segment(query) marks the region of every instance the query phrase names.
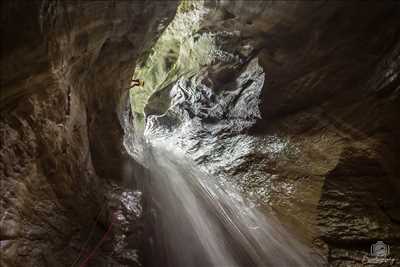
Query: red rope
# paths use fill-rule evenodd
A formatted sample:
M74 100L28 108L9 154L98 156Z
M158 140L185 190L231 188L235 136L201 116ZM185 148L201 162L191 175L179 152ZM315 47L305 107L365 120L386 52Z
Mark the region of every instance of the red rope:
M102 244L106 239L106 238L111 231L112 226L114 222L112 219L111 222L109 226L107 231L105 233L102 238L93 250L81 264L79 267L85 267L89 260L94 256L96 251Z
M78 263L79 263L81 257L85 251L88 244L93 234L97 223L103 211L106 207L106 205L103 205L103 206L93 223L90 233L88 238L84 244L81 248L81 251L76 259L71 266L72 267L76 266L74 265Z

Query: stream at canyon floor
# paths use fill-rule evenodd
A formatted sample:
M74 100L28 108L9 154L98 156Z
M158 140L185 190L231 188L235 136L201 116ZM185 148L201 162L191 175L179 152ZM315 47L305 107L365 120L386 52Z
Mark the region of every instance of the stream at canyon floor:
M300 243L279 224L275 219L267 217L260 213L255 206L245 200L227 183L222 185L217 183L216 179L200 171L198 167L175 148L169 147L167 143L151 142L142 142L140 153L131 153L148 170L137 181L144 192L147 211L145 218L149 233L144 259L146 266L202 267L269 266L322 266L321 260L309 249ZM138 141L135 145L137 150Z

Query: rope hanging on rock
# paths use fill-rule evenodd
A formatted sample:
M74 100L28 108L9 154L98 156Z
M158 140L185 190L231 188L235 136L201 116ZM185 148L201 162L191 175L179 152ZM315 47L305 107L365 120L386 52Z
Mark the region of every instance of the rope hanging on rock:
M99 220L101 215L105 209L107 205L103 205L100 211L93 222L89 235L83 246L82 246L80 250L81 250L78 256L75 260L71 266L72 267L74 267L80 260L83 255L84 252L90 241L92 236L94 233L96 226L96 225Z
M86 258L79 266L80 267L85 267L88 262L95 254L97 250L103 243L104 242L111 231L114 221L112 217L111 222L107 230L101 239L92 251Z

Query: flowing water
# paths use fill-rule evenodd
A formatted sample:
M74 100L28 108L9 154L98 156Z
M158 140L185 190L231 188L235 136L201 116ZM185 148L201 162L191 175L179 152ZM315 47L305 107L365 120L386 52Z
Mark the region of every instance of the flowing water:
M133 144L129 144L130 151L137 161L144 165L146 171L136 176L144 193L145 199L145 235L147 239L144 260L144 266L164 267L233 267L240 266L244 267L261 266L321 266L322 264L310 250L299 242L282 227L278 222L261 214L254 206L249 204L228 184L221 185L216 182L215 178L200 171L197 166L175 148L169 147L168 143L138 141Z

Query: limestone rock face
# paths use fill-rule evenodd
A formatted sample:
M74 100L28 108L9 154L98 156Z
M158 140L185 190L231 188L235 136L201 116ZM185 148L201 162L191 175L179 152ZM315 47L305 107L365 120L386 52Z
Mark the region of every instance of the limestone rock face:
M264 73L262 69L259 65L257 59L254 59L241 70L237 70L237 78L224 85L224 88L215 88L215 86L207 85L207 82L213 84L214 82L210 80L209 72L202 73L189 79L182 79L175 84L170 90L170 107L165 114L160 115L150 116L146 125L147 127L145 131L150 135L158 135L165 138L169 135L185 135L185 129L192 129L196 132L190 132L191 139L195 142L205 135L214 135L228 131L240 132L248 128L256 123L256 119L261 117L258 106L261 92L264 81ZM235 74L231 73L232 78ZM218 70L220 73L224 70ZM182 130L180 133L176 132Z
M110 223L111 212L108 208L107 180L121 182L126 159L122 152L122 131L117 116L125 94L124 90L129 84L137 59L151 46L175 13L177 3L173 1L162 2L150 1L2 1L1 6L1 113L1 149L0 153L1 203L0 233L1 243L0 266L70 266L82 262L98 242ZM112 252L98 251L96 259L89 263L95 266L104 266L108 260L116 266L122 265L118 260L106 259ZM127 255L122 263L137 266L135 255ZM128 198L132 205L139 205L140 198Z
M203 168L216 175L221 183L228 182L235 184L240 190L268 213L274 214L323 254L332 266L356 266L369 253L369 246L379 239L391 245L392 257L400 257L400 227L399 223L400 205L400 163L400 126L398 122L400 114L400 40L399 3L393 2L377 3L333 2L251 1L208 1L207 5L211 10L200 32L225 34L226 38L220 41L220 48L238 59L232 62L216 61L193 77L185 78L151 96L147 108L147 134L163 137L168 136ZM245 67L256 61L260 71L252 72ZM169 109L156 110L158 102L170 103ZM259 84L248 82L258 79ZM242 90L254 86L251 91ZM168 101L159 101L160 96ZM262 72L262 81L258 78Z

